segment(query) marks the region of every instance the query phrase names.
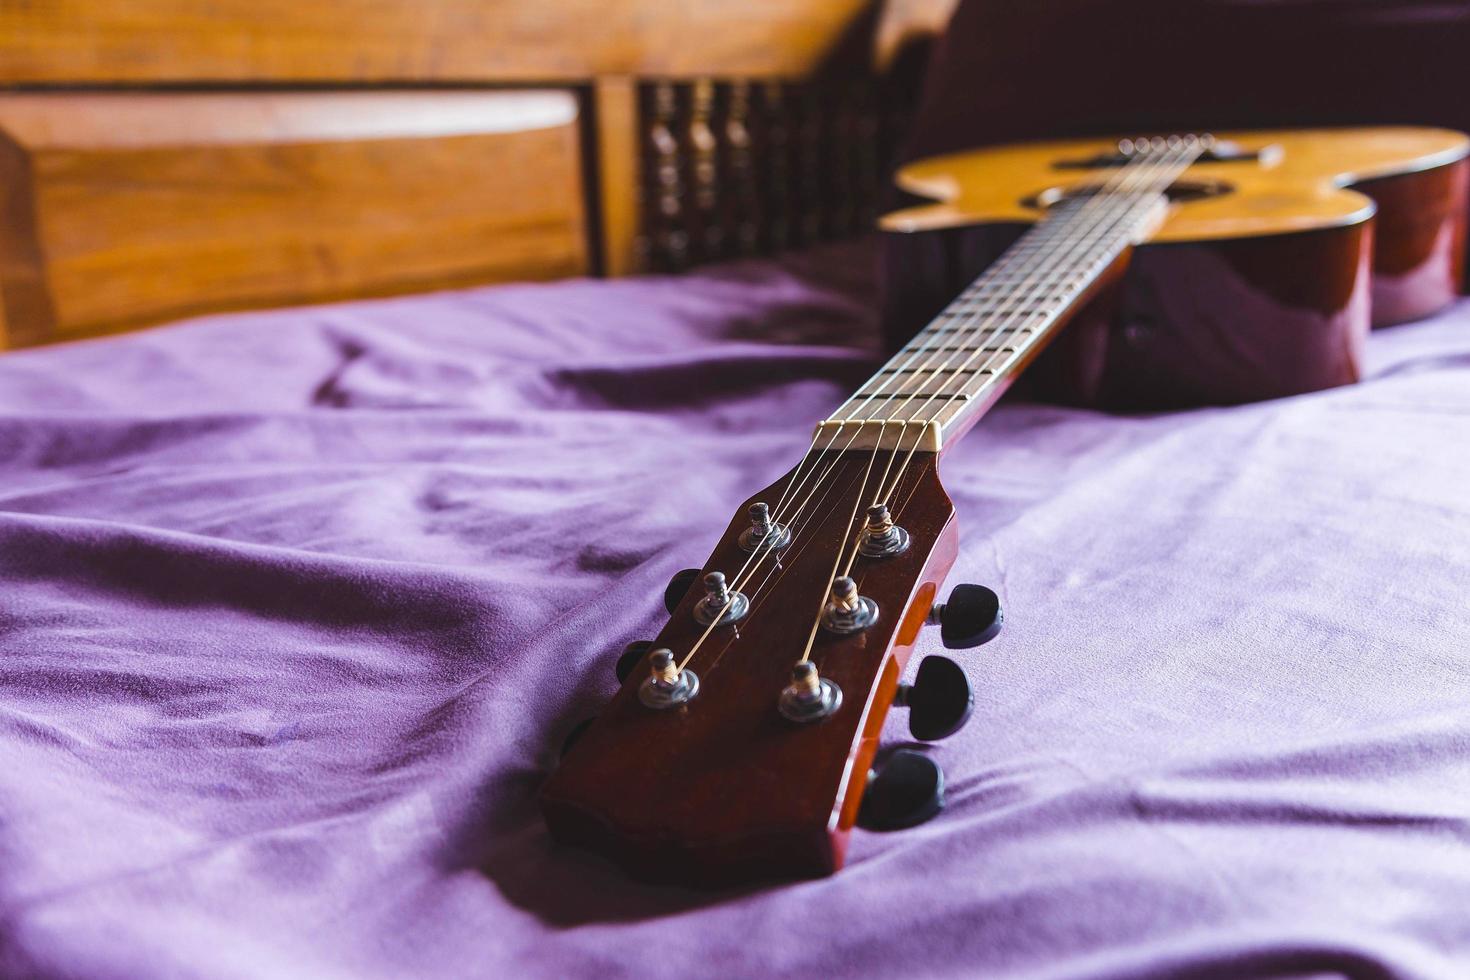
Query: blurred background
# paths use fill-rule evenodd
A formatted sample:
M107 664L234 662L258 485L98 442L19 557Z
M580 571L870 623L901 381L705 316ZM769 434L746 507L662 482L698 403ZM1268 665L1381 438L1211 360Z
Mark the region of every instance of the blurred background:
M416 291L501 281L680 270L708 260L771 253L870 230L919 87L925 53L950 16L954 0L757 0L738 4L707 0L55 0L0 5L0 184L0 346L13 348L115 332L209 311Z
M1061 135L1284 125L1416 123L1470 130L1470 2L1450 0L751 0L21 0L0 7L0 350L126 330L200 313L509 281L683 270L713 260L771 253L864 234L895 197L888 182L896 160L992 142Z

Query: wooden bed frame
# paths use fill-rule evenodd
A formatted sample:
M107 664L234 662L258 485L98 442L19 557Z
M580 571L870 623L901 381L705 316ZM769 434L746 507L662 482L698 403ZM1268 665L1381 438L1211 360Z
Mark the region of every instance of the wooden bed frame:
M0 5L0 350L127 330L198 313L525 279L677 269L708 259L765 253L870 228L912 87L908 43L942 27L954 0L747 0L52 0Z

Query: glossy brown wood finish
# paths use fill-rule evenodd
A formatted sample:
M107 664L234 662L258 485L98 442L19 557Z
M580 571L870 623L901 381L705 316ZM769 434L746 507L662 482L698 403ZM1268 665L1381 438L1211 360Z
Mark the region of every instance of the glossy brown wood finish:
M831 576L837 547L850 542L849 523L865 475L873 465L865 503L889 455L853 452L828 455L822 466L837 459L776 569L768 558L748 588L754 607L744 622L713 633L688 665L701 678L700 694L686 706L666 711L649 710L636 696L648 668L636 671L544 786L541 801L547 822L557 839L599 851L641 877L705 885L828 874L841 866L882 724L919 629L958 550L952 505L939 484L934 455L914 455L895 496L895 517L913 535L913 544L905 554L884 560L859 558L852 569L861 593L879 602L880 621L867 631L847 637L819 631L811 656L822 674L840 684L845 698L837 714L817 724L796 725L779 714L776 703L801 655ZM691 615L703 589L695 585L655 642L683 657L702 631ZM748 558L736 540L747 524L742 507L703 568L733 575ZM753 498L776 504L790 475Z
M1032 395L1051 401L1128 411L1168 409L1263 400L1355 382L1361 377L1363 349L1368 330L1370 223L1265 238L1142 246L1135 249L1129 271L1105 301L1085 310L1067 327L1026 377Z
M1429 316L1453 300L1462 289L1467 217L1467 185L1470 181L1470 162L1462 160L1448 166L1361 182L1353 188L1373 198L1379 208L1375 220L1372 296L1372 320L1375 327L1395 324Z

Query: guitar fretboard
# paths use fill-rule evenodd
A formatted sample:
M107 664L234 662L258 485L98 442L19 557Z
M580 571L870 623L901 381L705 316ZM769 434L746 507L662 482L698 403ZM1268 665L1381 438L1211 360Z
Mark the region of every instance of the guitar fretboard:
M1166 189L1200 152L1198 142L1168 146L1121 169L1139 168L1130 187L1116 174L1097 192L1058 203L827 419L818 429L855 448L917 448L938 451L945 439L965 430L1004 390L1039 347L1061 326L1095 283L1128 247L1148 236L1167 208Z

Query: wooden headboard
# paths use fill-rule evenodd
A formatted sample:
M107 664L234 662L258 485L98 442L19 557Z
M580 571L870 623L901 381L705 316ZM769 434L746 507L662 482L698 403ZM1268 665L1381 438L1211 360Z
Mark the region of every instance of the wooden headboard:
M0 5L0 349L130 329L197 313L521 279L679 269L703 260L772 251L869 228L911 87L884 74L902 43L942 26L953 0L679 0L37 0Z

